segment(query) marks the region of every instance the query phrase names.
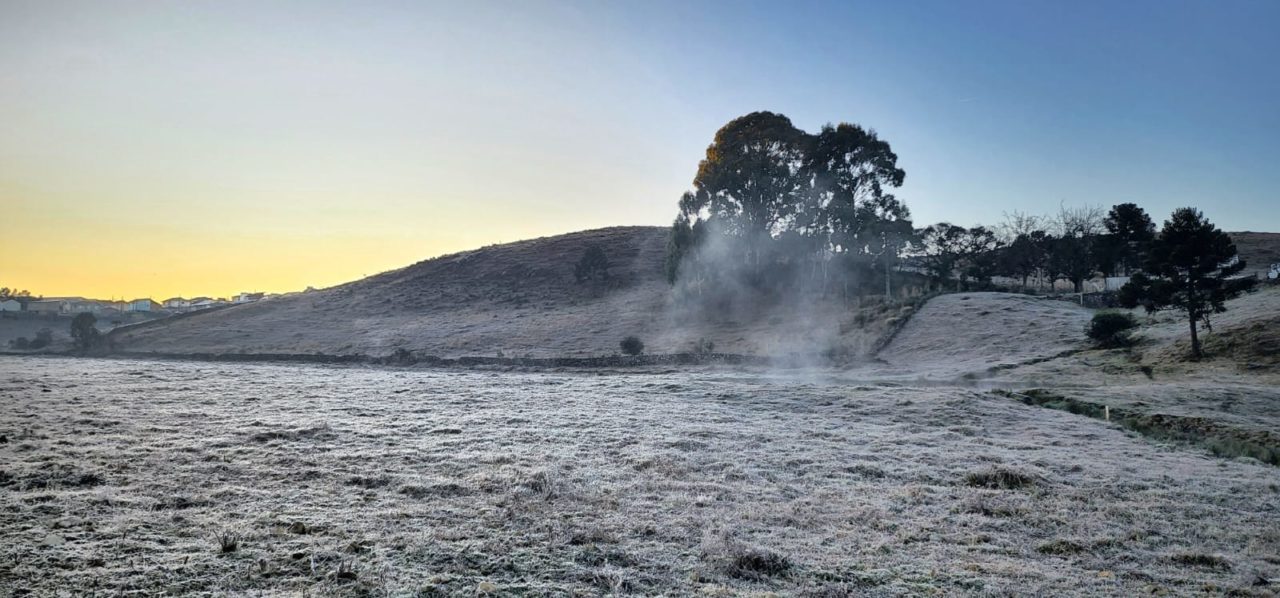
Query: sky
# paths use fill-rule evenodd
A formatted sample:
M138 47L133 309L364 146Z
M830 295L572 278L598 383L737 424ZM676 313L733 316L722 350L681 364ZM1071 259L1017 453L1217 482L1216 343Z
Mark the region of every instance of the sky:
M966 226L997 223L1006 212L1052 213L1062 205L1139 203L1160 222L1177 206L1194 205L1225 230L1280 231L1280 1L1261 1L755 2L520 2L32 1L0 0L0 284L48 296L137 297L226 296L242 291L281 292L334 285L445 253L607 225L669 225L715 130L733 118L759 109L783 113L808 132L842 120L872 128L891 144L908 176L898 193L921 225L945 220Z

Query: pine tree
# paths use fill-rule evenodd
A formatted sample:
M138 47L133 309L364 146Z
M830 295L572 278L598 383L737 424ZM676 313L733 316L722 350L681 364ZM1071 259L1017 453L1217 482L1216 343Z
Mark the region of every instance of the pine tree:
M1151 243L1143 272L1136 273L1121 291L1120 300L1127 307L1143 306L1149 313L1166 309L1177 309L1187 314L1192 344L1192 357L1198 359L1203 355L1196 325L1209 315L1226 311L1225 302L1252 288L1257 280L1235 276L1247 266L1237 255L1236 247L1228 235L1208 221L1199 210L1190 207L1177 209L1165 223L1158 237Z

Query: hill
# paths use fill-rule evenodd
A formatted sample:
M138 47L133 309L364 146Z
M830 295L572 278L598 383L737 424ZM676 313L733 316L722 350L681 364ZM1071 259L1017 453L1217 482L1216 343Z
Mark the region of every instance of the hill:
M700 339L711 340L720 352L766 355L834 351L854 357L869 355L902 314L897 308L870 301L860 305L832 298L788 304L735 306L731 311L693 312L673 298L662 271L667 231L664 227L613 227L497 245L434 258L337 287L122 329L112 335L119 350L167 353L302 353L388 355L399 349L443 357L506 355L536 357L593 356L613 354L623 336L638 335L651 353L683 352ZM1063 303L1002 294L967 294L936 299L879 356L891 364L926 363L940 375L994 366L1007 367L1077 348L1088 311ZM1244 232L1231 234L1252 272L1280 259L1280 234ZM604 248L611 264L609 281L578 284L573 275L574 264L592 243ZM957 352L951 342L966 338L972 350Z
M1047 359L1084 347L1083 329L1093 314L1092 310L1065 301L1026 295L990 292L941 295L932 299L914 316L877 356L885 362L932 376L953 377L963 374L981 372L993 367L1006 368Z
M888 328L876 305L860 310L836 299L812 301L801 305L762 305L695 319L673 299L663 271L667 231L664 227L614 227L498 245L436 258L339 286L115 331L112 336L118 350L166 353L304 353L386 355L399 349L443 357L502 355L540 357L608 355L617 351L619 340L628 335L639 335L651 353L683 352L703 337L715 343L717 352L770 355L835 349L851 355L865 355ZM611 264L609 281L578 283L573 276L574 265L589 245L603 246Z
M1239 257L1247 262L1247 273L1258 272L1265 274L1271 263L1280 263L1280 233L1246 232L1233 232L1229 234L1236 245Z

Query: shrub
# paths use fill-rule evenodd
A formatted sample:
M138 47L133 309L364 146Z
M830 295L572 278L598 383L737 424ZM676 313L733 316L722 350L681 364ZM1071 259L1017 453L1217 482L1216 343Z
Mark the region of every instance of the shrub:
M620 349L624 354L632 356L637 356L643 353L644 349L644 344L637 336L628 336L620 342Z
M34 350L44 348L52 344L52 331L48 328L41 328L33 338L19 337L9 341L9 347L16 350Z
M52 330L48 328L41 328L36 334L30 343L29 347L32 349L38 349L46 347L52 344Z
M80 313L71 321L70 333L77 349L83 351L87 351L96 347L101 343L101 335L96 328L96 317L90 313Z
M579 283L596 278L606 281L609 277L608 269L611 265L602 247L597 244L591 244L586 247L583 254L575 266L574 273L575 278Z
M1138 326L1138 322L1131 314L1123 312L1101 312L1095 314L1086 328L1086 334L1098 347L1109 348L1128 346L1132 341L1130 334L1132 329Z

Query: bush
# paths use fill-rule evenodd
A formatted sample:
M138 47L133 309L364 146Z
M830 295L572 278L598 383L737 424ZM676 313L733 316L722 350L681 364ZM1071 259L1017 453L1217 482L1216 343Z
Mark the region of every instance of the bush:
M19 337L9 341L9 347L16 350L36 350L44 348L52 344L53 339L52 332L49 328L42 328L37 332L33 338Z
M46 347L52 344L52 330L48 328L41 328L36 334L34 338L29 345L31 349L38 349Z
M620 341L620 349L624 354L632 356L637 356L643 353L644 349L644 344L637 336L629 336Z
M1123 312L1101 312L1094 315L1086 329L1086 334L1098 347L1109 348L1128 346L1132 341L1130 334L1132 329L1138 326L1138 322L1131 314Z
M70 329L70 333L77 349L81 351L88 351L95 348L101 344L102 338L100 333L96 328L96 317L90 313L81 313L73 318Z
M610 263L602 247L597 244L591 244L586 247L583 254L575 266L574 273L575 279L580 283L594 279L608 280Z

